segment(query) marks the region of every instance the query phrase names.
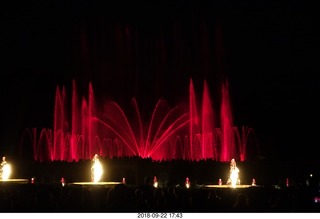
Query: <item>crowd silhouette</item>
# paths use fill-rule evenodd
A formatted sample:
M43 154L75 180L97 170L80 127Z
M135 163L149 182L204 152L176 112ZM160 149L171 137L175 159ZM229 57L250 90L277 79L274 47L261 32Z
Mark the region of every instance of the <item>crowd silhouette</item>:
M287 183L286 178L279 178L279 183L254 184L255 186L236 188L222 182L222 187L218 186L219 177L229 170L225 163L215 163L211 161L205 161L194 163L176 161L160 163L147 160L130 158L126 159L101 160L108 168L108 174L122 182L106 185L90 185L76 184L72 182L90 179L90 161L86 161L68 164L63 162L35 164L26 162L21 168L16 164L16 173L28 176L32 175L34 180L25 183L0 181L0 212L111 212L218 212L320 212L320 197L318 176L309 177L305 183L301 180L291 181ZM260 182L268 176L268 169L262 166L263 175L259 175L255 172L256 165L241 163L242 177L252 179L251 175L244 176L246 171L247 175L250 167L255 167L250 169ZM208 183L216 185L216 187L209 187L205 186L207 182L205 178L214 178L218 180ZM275 163L279 167L277 173L273 167L271 172L277 176L282 172L280 167L288 169ZM190 188L186 187L184 175L190 180ZM154 186L155 175L157 175L158 187ZM212 173L212 167L216 167L214 172L215 176L207 175ZM85 169L89 174L84 174ZM69 176L66 178L61 176Z
M111 187L100 186L96 187L92 186L85 187L81 186L68 185L64 186L56 184L14 184L16 185L2 183L0 189L0 212L7 212L100 212L112 213L123 212L232 212L318 212L320 209L320 203L314 203L314 194L309 187L295 187L279 188L253 187L238 189L231 188L223 189L193 188L188 189L182 186L153 187L151 177L146 177L144 185L136 186L131 186L124 184L117 184Z

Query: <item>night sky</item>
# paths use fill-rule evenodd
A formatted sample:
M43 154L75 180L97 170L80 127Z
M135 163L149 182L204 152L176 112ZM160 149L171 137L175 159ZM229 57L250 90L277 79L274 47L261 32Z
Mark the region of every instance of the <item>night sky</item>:
M107 1L103 4L98 1L88 1L82 0L69 3L61 0L51 1L13 1L2 3L0 22L1 83L0 92L2 110L0 144L0 155L6 154L13 157L18 146L22 131L26 128L52 128L54 98L56 86L64 85L70 90L72 79L76 80L80 92L87 93L88 82L92 82L98 100L112 99L125 106L135 96L144 112L148 114L159 98L167 99L172 106L180 102L188 99L188 89L190 76L194 81L197 92L201 93L203 80L207 80L213 97L219 99L219 86L224 79L229 79L234 125L239 126L245 125L254 128L263 156L267 159L282 159L305 160L317 158L319 125L319 66L318 62L319 44L317 8L306 1L240 1L182 1L177 0L169 1Z

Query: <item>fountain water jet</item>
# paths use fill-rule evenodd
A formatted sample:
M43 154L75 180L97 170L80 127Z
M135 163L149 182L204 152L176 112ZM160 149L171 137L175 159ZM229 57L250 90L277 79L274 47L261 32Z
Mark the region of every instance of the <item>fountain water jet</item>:
M195 90L192 79L190 79L189 92L189 106L186 110L181 104L171 108L165 100L160 99L155 106L148 123L142 120L137 100L132 98L133 113L127 113L122 107L112 100L105 101L101 110L95 102L93 87L89 82L88 100L84 97L79 97L75 81L72 82L71 106L68 106L67 96L65 87L60 88L57 86L55 98L54 113L54 124L53 131L49 129L42 129L39 136L36 129L26 129L23 135L21 150L25 147L24 144L31 144L33 151L33 159L37 161L70 161L89 160L95 153L102 157L133 157L150 158L157 161L177 159L197 161L207 159L225 162L233 158L243 161L247 160L247 144L250 138L255 138L252 128L246 127L239 129L233 126L233 119L230 104L229 89L227 81L222 85L220 115L220 126L213 107L208 84L204 80L202 98L199 105L196 99ZM71 108L71 113L67 110Z

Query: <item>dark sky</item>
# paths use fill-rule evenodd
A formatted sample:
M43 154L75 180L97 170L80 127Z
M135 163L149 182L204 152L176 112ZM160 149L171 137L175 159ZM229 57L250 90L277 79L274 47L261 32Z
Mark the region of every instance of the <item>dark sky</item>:
M1 6L0 50L1 56L0 94L2 105L2 114L0 142L0 154L12 154L18 146L23 128L51 128L53 124L53 107L56 85L66 85L70 90L72 78L76 80L81 91L87 92L88 81L92 82L98 99L110 98L125 104L135 95L142 108L147 111L153 108L156 101L163 96L173 105L187 98L189 78L192 77L199 93L201 91L203 79L207 80L213 97L219 97L219 87L221 80L228 78L230 85L230 92L235 126L247 125L254 128L262 151L268 159L287 157L306 160L315 158L318 145L319 105L318 53L319 51L318 18L316 7L305 1L237 1L177 1L124 1L107 2L79 0L69 4L62 0L50 1L11 1Z

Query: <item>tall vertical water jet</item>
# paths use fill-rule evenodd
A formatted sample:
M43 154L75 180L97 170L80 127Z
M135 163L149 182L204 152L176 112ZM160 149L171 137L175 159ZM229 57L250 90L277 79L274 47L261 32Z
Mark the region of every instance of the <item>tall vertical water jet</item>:
M189 139L190 145L190 149L186 157L187 159L196 160L197 160L197 158L194 154L199 151L196 150L198 149L197 145L195 141L196 138L195 137L199 132L199 117L197 108L197 104L194 86L193 84L193 80L191 79L190 78L189 91L189 104L190 124Z
M212 100L210 94L209 88L206 80L205 79L203 86L202 106L201 108L202 116L201 114L202 127L201 131L202 135L202 140L201 144L202 152L202 159L209 159L207 158L217 159L217 153L215 145L216 127L216 121L214 109L212 104Z
M63 151L64 153L65 146L64 142L67 125L66 123L67 121L66 109L64 108L67 106L66 97L66 91L64 86L63 86L61 91L57 85L56 92L54 106L54 123L53 134L54 132L53 139L53 150L50 156L51 161L58 159L59 160L64 160Z
M78 149L77 144L77 133L79 133L79 128L80 124L78 124L79 113L77 88L76 87L76 83L73 79L72 84L72 88L71 107L72 116L71 119L71 131L70 144L70 148L71 160L77 160Z
M221 90L222 95L220 116L221 122L222 136L221 157L221 161L228 161L235 157L236 156L235 151L233 139L233 121L231 108L230 103L229 89L229 85L227 81L226 82L222 84L222 92Z

